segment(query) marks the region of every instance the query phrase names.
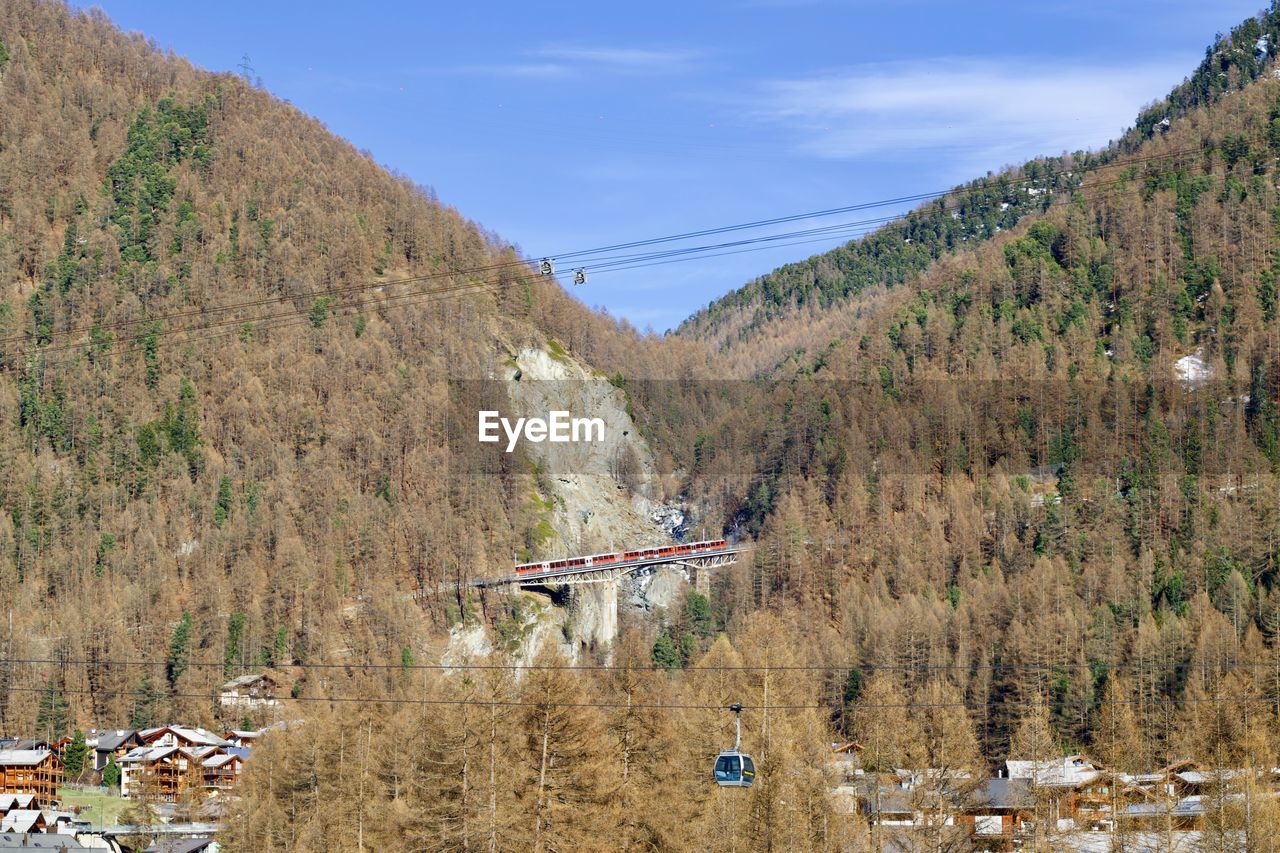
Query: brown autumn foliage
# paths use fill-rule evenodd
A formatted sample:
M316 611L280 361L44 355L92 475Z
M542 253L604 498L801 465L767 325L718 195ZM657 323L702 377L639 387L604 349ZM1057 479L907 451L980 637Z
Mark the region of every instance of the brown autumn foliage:
M1280 82L1265 79L1180 119L1139 153L1167 158L1094 168L1077 192L994 239L946 255L908 283L867 289L846 303L783 313L723 355L695 339L647 337L581 305L516 262L514 249L238 77L207 74L90 14L35 0L2 0L0 13L0 368L0 731L15 733L174 719L217 725L213 694L225 673L270 666L296 688L304 735L278 734L254 758L228 840L238 849L314 849L338 836L366 847L829 849L861 838L827 802L823 751L836 736L859 737L886 768L903 762L982 771L1016 749L1094 749L1108 761L1158 764L1189 755L1210 766L1264 767L1280 709L1280 630L1276 290ZM493 482L447 476L452 378L486 376L512 349L553 338L626 388L661 463L705 523L757 537L754 555L716 579L706 636L675 612L661 625L628 623L610 672L434 673L422 669L447 625L490 615L493 602L458 594L449 583L497 571L531 536L530 474L517 465ZM750 793L713 790L706 781L711 756L731 740L726 702L815 708L748 712L743 726L765 772ZM682 673L643 670L659 627L692 644ZM1198 351L1214 380L1194 394L1175 381L1174 363ZM1215 820L1224 837L1246 820L1224 806Z
M180 718L213 723L212 691L228 673L262 665L283 668L287 688L294 663L400 660L405 649L422 653L445 624L478 605L444 591L443 582L491 573L523 545L532 525L528 481L518 471L500 485L449 476L445 445L451 377L484 377L508 352L558 334L566 345L618 353L652 346L531 274L509 246L327 132L321 124L236 77L206 73L114 28L99 12L78 13L57 2L5 0L0 12L0 225L0 453L1 647L5 657L0 731L30 731L37 723L40 696L60 696L71 709L53 728ZM389 684L334 669L306 680L306 690ZM171 649L182 613L190 613L188 637ZM52 669L12 660L67 660Z

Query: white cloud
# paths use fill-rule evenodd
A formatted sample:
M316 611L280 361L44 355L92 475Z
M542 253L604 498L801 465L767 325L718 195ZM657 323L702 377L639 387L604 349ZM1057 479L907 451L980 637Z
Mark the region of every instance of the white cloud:
M1136 66L1036 65L1024 60L989 61L953 59L858 67L824 75L765 82L748 112L759 121L794 129L801 152L832 159L854 159L900 152L911 158L932 152L988 168L1031 155L1100 147L1129 127L1141 106L1165 94L1181 77L1177 61Z
M603 47L556 47L539 50L538 55L580 66L585 66L622 73L669 73L686 71L695 66L702 56L698 51L683 49L654 49Z

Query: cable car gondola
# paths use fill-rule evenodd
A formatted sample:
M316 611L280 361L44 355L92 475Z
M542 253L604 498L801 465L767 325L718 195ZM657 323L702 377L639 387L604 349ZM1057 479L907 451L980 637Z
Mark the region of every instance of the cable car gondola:
M750 756L741 752L740 722L741 704L735 703L727 708L735 713L735 743L733 749L723 751L717 756L713 769L713 776L717 785L724 787L749 787L753 784L756 774L754 762Z
M573 277L573 281L574 285L581 285L586 283L587 279L587 274L585 268L580 268L575 270Z
M554 263L548 258L544 258L540 261L539 268L541 275L548 276L554 274Z

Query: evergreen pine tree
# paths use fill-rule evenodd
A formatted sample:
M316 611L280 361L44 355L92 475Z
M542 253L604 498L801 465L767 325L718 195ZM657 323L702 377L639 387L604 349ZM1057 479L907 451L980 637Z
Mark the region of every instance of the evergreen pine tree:
M242 645L246 620L246 616L242 611L231 614L228 624L228 634L227 643L224 655L224 676L230 677L234 674L238 664L241 663Z
M121 777L121 770L119 766L116 762L114 756L111 756L103 770L102 775L102 785L108 788L116 788L120 785Z
M192 619L189 612L184 611L173 632L170 643L169 652L166 662L166 676L171 690L176 689L177 681L186 669Z
M652 657L654 665L669 670L679 669L682 665L682 659L679 651L668 633L664 631L660 633L653 646Z
M130 725L134 728L145 728L155 724L157 720L157 715L162 697L162 693L156 686L150 674L145 674L140 681L130 719Z
M51 677L46 682L39 699L36 722L36 728L40 735L51 742L60 739L65 733L68 722L68 706L56 679Z
M64 751L63 756L64 774L67 779L75 779L83 772L88 751L85 736L82 730L78 728L74 732L71 741Z

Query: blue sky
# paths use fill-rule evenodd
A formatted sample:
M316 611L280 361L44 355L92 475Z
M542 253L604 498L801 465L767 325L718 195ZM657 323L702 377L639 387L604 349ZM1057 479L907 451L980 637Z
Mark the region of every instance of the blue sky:
M526 2L248 3L191 4L145 0L99 0L97 4L119 25L212 70L236 70L245 54L265 88L302 108L387 166L435 189L441 199L534 257L939 189L1034 156L1103 145L1130 124L1140 106L1162 96L1196 66L1212 37L1258 9L1261 0L938 2L934 0L760 0L623 3ZM839 243L830 241L589 277L580 297L644 328L667 329L709 301L765 271Z

